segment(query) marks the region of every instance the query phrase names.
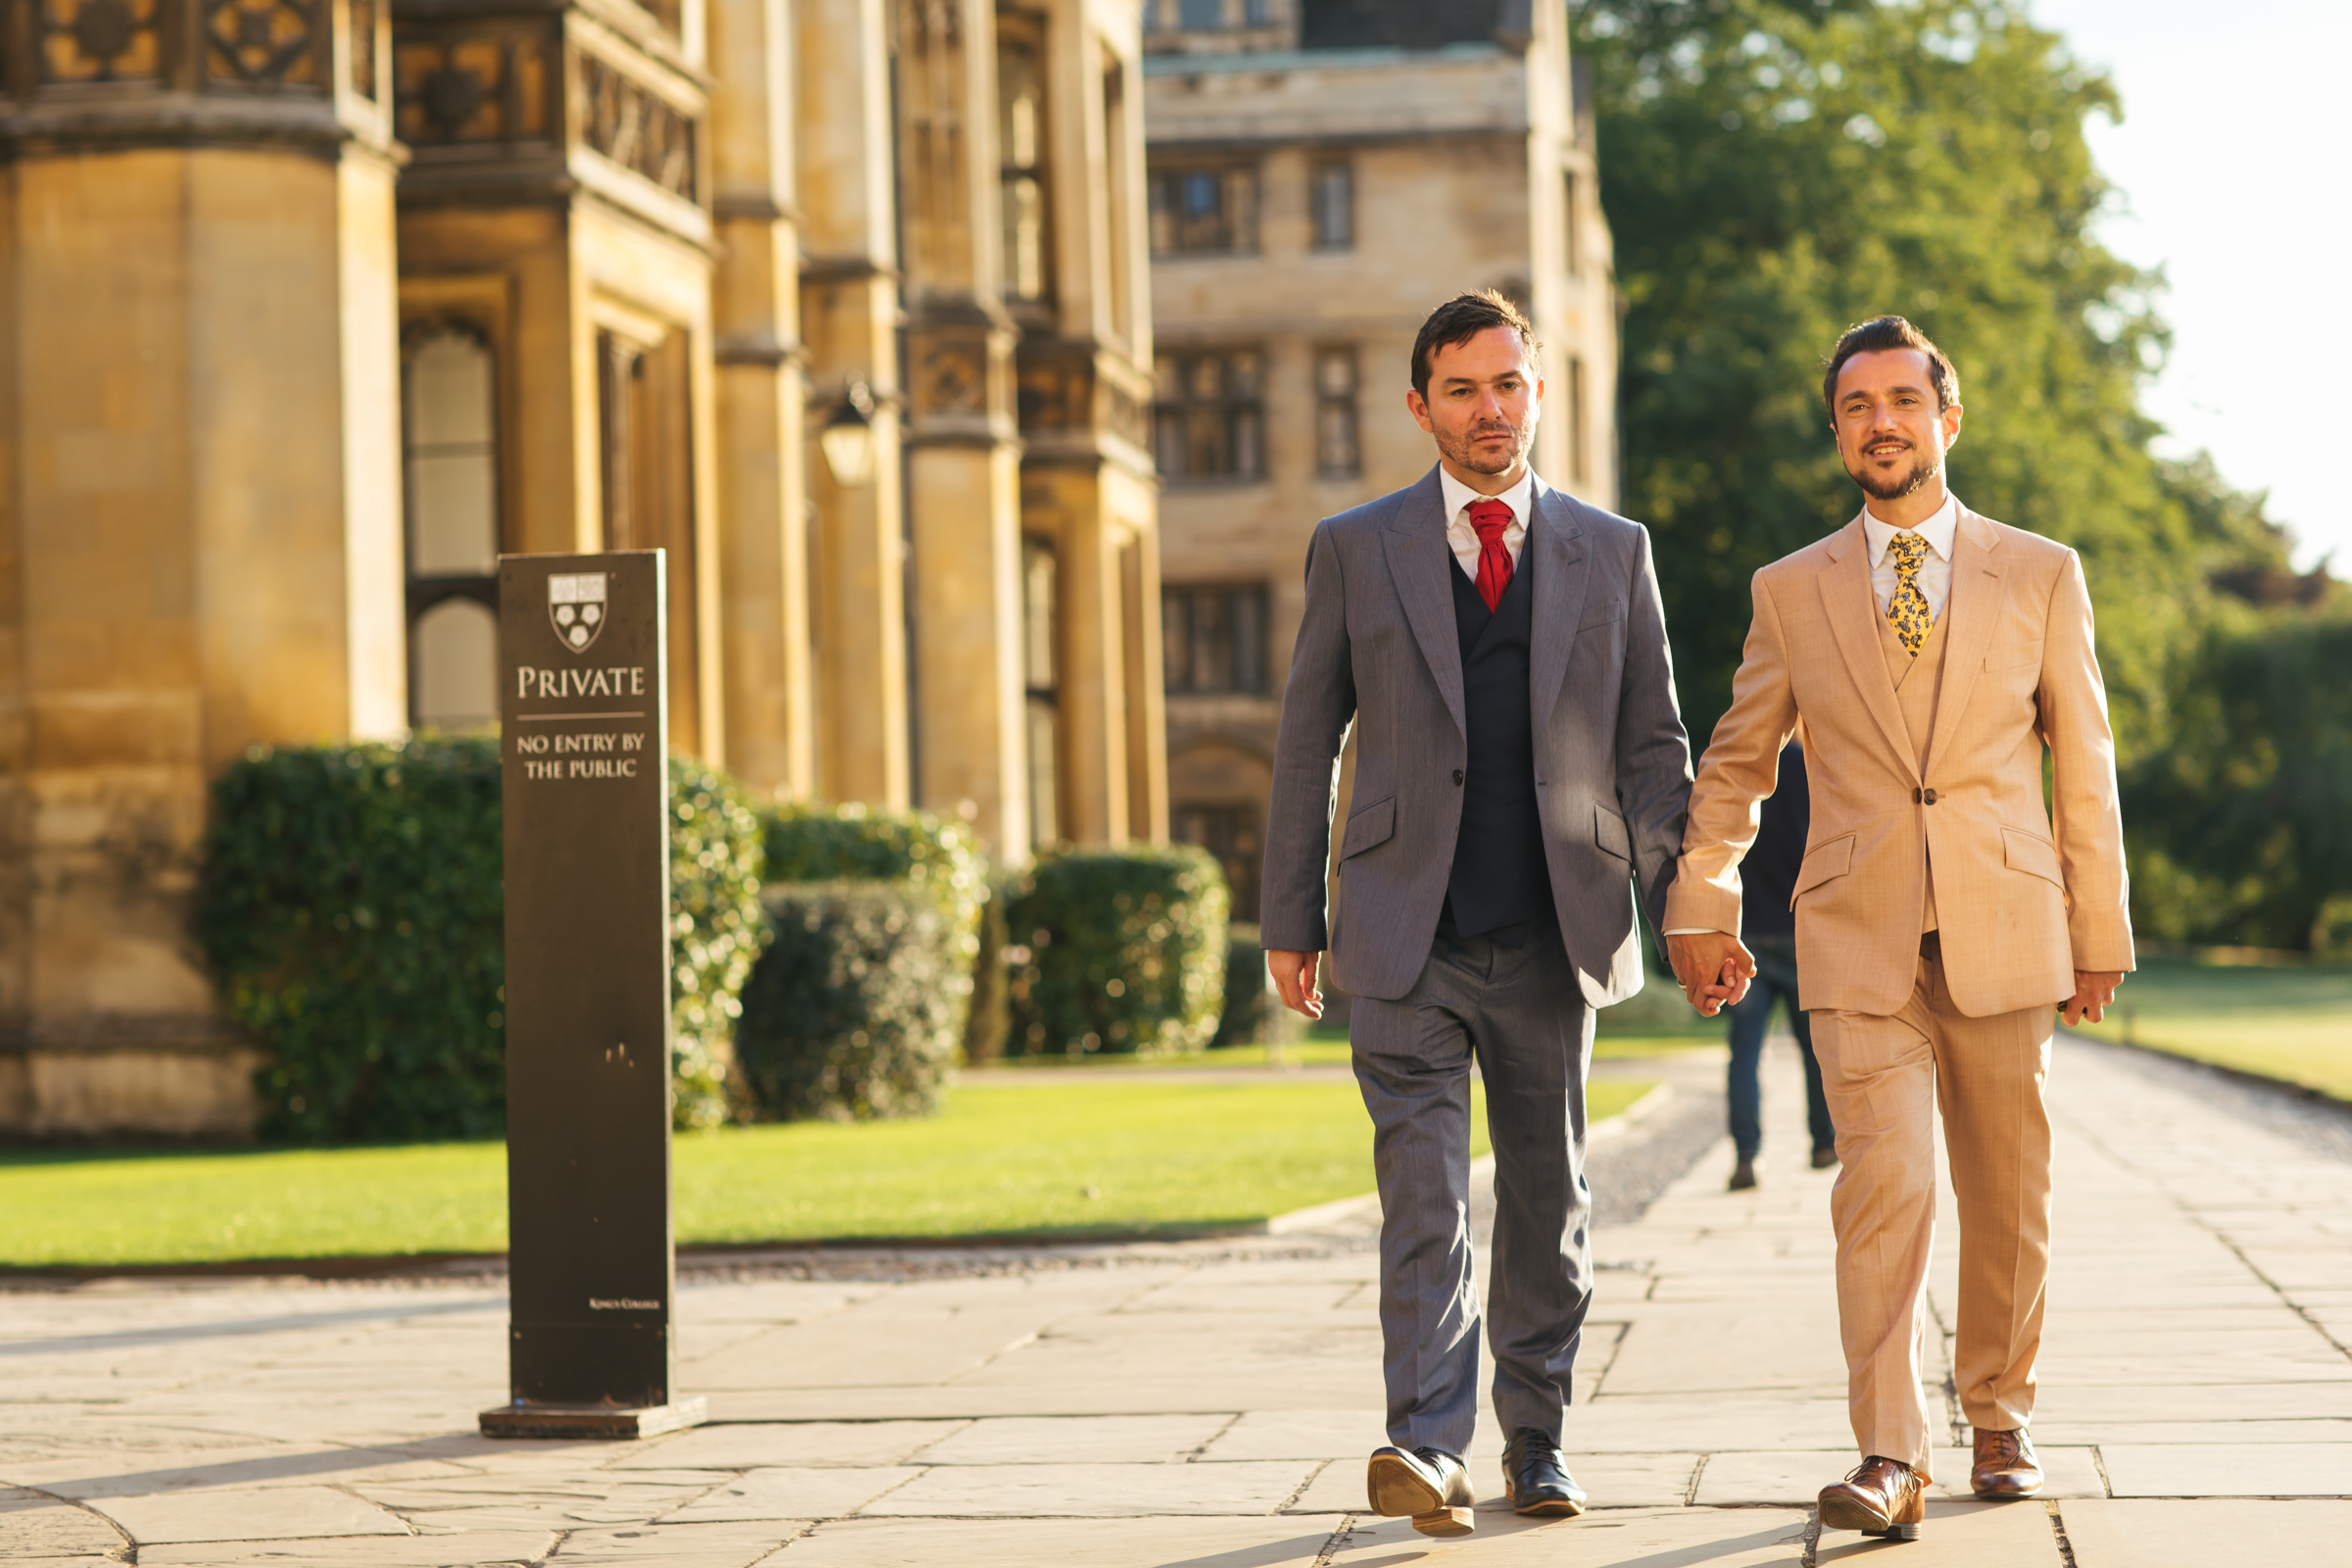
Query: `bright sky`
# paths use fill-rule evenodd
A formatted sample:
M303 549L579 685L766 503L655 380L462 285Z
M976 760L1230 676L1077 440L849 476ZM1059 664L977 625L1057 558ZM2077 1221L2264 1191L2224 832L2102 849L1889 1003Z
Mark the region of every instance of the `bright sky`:
M2173 450L2209 449L2230 484L2271 493L2271 515L2295 531L2298 564L2307 568L2333 550L2335 574L2352 578L2352 504L2345 499L2346 432L2338 417L2352 353L2351 184L2339 160L2344 64L2352 55L2351 0L2032 0L2035 22L2066 35L2077 58L2111 74L2124 101L2124 124L2093 119L2089 138L2098 163L2124 199L2102 235L2113 250L2141 266L2162 266L2170 283L2158 306L2175 330L2173 357L2145 404L2170 430Z

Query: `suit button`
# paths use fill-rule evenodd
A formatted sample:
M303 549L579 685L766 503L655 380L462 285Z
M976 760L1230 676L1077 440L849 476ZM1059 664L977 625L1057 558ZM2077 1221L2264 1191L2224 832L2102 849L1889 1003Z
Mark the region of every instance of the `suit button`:
M1462 769L1454 769L1451 774L1451 782L1457 786L1462 786L1465 781L1465 775Z
M1936 791L1933 788L1927 788L1924 792L1924 804L1931 806L1936 804L1937 798Z
M1924 791L1918 787L1914 787L1913 798L1915 804L1924 804Z

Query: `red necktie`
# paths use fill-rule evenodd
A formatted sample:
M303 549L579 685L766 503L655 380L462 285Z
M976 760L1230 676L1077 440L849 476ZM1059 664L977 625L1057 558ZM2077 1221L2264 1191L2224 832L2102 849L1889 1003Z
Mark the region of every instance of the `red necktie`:
M1474 581L1476 589L1492 612L1496 610L1513 577L1514 564L1502 537L1513 516L1510 507L1499 500L1484 499L1469 504L1466 510L1470 521L1480 541L1479 563Z

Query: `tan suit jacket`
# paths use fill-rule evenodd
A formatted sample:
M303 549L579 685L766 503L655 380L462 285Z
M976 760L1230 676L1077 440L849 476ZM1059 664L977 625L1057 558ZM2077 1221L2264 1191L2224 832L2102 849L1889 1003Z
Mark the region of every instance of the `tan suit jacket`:
M2122 971L2134 967L2112 742L2085 581L2074 550L1961 508L1954 547L1942 684L1923 768L1882 652L1862 518L1755 573L1752 620L1731 709L1717 726L1694 782L1682 858L1662 927L1739 931L1741 894L1738 866L1757 832L1757 803L1774 789L1780 749L1803 721L1813 816L1793 898L1802 1006L1891 1016L1911 998L1930 877L1952 1004L1971 1018L2051 1004L2073 995L2075 971ZM2054 810L2044 810L2043 748L2054 766Z

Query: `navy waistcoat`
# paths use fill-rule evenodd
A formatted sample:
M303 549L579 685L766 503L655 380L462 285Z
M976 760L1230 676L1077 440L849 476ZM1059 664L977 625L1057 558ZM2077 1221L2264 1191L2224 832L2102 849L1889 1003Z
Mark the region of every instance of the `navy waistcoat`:
M1467 743L1463 810L1447 890L1446 913L1459 936L1492 935L1513 946L1524 945L1526 925L1556 919L1536 795L1531 710L1532 552L1523 547L1517 570L1495 610L1491 612L1456 558L1447 555L1461 657Z

